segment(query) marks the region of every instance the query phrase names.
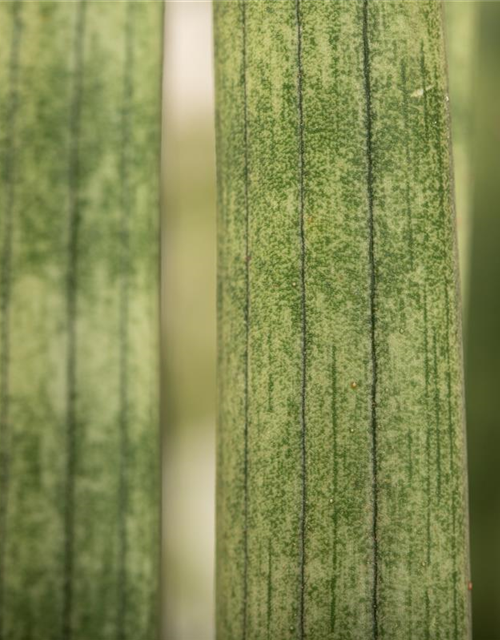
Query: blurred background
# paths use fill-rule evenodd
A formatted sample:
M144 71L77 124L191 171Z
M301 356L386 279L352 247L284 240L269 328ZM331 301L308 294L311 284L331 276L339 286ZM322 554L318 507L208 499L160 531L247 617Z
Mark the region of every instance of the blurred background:
M211 15L211 2L167 1L166 12L164 103L164 203L163 237L164 363L164 565L164 640L211 640L214 636L213 602L215 455L215 289L216 252L215 241L215 157ZM457 0L445 2L458 224L463 301L470 500L474 639L479 640L500 640L500 162L500 2Z
M163 595L165 623L164 640L208 640L214 637L213 586L214 549L215 431L215 283L216 256L215 235L215 145L212 59L211 2L167 2L165 20L164 139L164 211L162 247L163 257L164 351L163 406L164 440L164 574Z

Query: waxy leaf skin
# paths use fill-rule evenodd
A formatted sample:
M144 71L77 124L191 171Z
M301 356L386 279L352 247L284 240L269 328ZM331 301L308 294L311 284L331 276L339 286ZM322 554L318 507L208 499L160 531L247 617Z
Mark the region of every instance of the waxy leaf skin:
M314 640L467 640L470 629L467 503L460 319L442 7L436 0L363 0L341 1L293 0L216 0L214 8L217 104L218 210L218 395L217 550L217 640L309 639Z

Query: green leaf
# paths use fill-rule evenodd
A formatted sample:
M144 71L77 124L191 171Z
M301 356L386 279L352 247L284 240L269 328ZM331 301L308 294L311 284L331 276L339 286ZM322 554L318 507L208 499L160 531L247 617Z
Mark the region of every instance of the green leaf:
M467 638L469 633L468 544L460 321L449 142L449 125L441 5L433 0L322 2L303 0L215 2L215 25L219 196L219 402L217 500L217 633L219 639L322 638Z
M2 2L0 6L0 407L0 639L28 639L151 638L156 627L158 547L157 286L160 90L162 9L159 3L80 2Z

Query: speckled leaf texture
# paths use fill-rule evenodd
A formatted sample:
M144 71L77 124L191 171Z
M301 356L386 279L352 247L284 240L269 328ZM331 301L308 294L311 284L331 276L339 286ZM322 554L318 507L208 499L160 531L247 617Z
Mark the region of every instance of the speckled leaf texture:
M159 570L158 475L159 441L157 409L157 285L160 99L162 7L160 3L74 2L17 2L0 2L0 602L0 640L32 640L149 639L155 637Z
M310 639L466 640L470 628L467 505L461 343L442 7L436 0L224 0L215 2L215 23L219 204L218 238L219 392L217 503L217 640Z

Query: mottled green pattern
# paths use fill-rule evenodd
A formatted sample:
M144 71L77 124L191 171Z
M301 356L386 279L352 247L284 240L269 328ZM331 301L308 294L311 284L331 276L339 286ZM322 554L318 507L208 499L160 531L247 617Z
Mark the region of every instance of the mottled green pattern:
M215 3L215 26L219 195L219 332L219 395L217 509L217 640L254 639L465 639L469 636L468 549L460 320L458 311L455 237L441 7L435 0L407 1L222 0Z
M472 229L472 217L471 210L473 183L472 160L472 128L473 82L477 56L479 6L477 0L466 1L447 0L445 4L446 47L449 73L450 99L452 118L452 130L457 222L461 285L464 321L466 321L469 295L469 257Z
M0 7L0 126L1 178L0 209L0 326L0 470L0 639L11 640L154 638L159 564L158 536L157 297L160 87L162 6L156 3L75 2L1 2Z

